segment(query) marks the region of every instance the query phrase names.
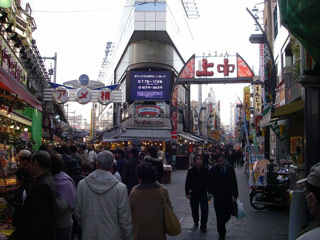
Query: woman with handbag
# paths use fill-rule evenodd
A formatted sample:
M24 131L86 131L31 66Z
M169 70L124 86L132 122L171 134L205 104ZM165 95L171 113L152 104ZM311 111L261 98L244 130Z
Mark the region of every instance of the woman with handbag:
M167 188L157 182L157 170L151 163L146 162L141 164L137 165L137 173L139 180L139 185L135 186L131 192L129 198L132 214L133 227L135 240L166 240L166 233L168 229L166 231L166 226L169 222L167 218L165 223L165 217L169 210L173 214L171 202ZM181 229L178 219L173 226L173 230L176 230L175 227ZM179 230L173 233L176 235L180 233ZM169 228L169 233L172 233ZM175 217L174 215L171 219Z

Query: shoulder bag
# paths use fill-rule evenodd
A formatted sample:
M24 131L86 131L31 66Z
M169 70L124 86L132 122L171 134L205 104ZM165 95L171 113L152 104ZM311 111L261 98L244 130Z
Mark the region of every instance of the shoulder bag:
M180 234L181 232L181 226L179 220L172 209L168 206L164 193L161 187L160 186L160 191L163 199L165 212L164 213L164 221L165 229L166 233L170 236L175 236Z

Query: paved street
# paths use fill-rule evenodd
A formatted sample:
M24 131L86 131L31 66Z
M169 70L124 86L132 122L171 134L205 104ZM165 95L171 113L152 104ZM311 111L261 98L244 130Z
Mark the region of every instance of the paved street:
M257 211L250 206L249 199L249 191L247 179L242 169L236 169L239 191L239 197L246 210L246 217L240 220L236 220L233 216L227 224L227 234L226 239L230 240L235 239L239 240L244 239L261 240L265 239L272 240L284 240L288 238L288 227L289 211L280 209L274 210L269 210ZM177 170L172 172L171 183L165 185L169 190L171 199L175 212L180 220L182 228L182 232L179 236L173 237L168 237L168 240L207 239L214 240L218 240L219 238L216 228L216 219L212 200L209 207L208 232L203 234L199 229L193 229L193 221L191 215L191 211L189 203L185 196L184 190L184 186L187 170Z

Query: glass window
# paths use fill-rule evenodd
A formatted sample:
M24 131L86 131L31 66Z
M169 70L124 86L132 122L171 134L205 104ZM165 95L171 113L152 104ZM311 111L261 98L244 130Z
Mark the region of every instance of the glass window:
M274 39L276 39L278 32L278 18L277 9L277 5L276 5L273 13L274 25Z
M136 3L135 7L135 11L143 11L147 12L156 11L166 11L166 3L160 2L162 3L152 2L145 2L141 3Z

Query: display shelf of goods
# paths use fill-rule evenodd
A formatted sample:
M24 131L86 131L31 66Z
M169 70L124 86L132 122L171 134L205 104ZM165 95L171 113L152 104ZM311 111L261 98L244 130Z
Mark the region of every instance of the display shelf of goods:
M9 204L5 198L0 198L0 240L4 239L8 239L9 236L13 233L14 229L12 225L13 213L14 213L13 209L10 204Z
M17 185L15 176L16 166L15 161L11 156L11 149L8 145L0 144L0 194L3 193L7 193L12 191L16 189Z

